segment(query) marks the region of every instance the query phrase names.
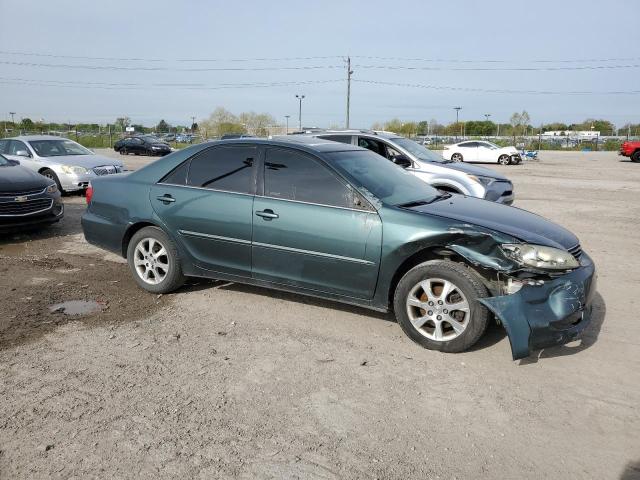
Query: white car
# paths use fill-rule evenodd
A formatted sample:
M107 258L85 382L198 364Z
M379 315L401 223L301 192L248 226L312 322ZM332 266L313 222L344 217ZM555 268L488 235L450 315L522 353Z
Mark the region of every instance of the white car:
M499 163L503 165L518 164L522 161L520 154L516 148L512 146L506 147L500 147L488 141L474 141L465 141L450 145L444 147L443 158L457 162Z
M23 166L41 174L55 181L59 190L66 192L82 190L86 189L90 181L102 175L120 173L124 171L124 166L121 160L113 159L98 155L79 144L69 139L53 136L43 135L33 136L21 136L5 139L0 139L0 154L12 160L16 160Z

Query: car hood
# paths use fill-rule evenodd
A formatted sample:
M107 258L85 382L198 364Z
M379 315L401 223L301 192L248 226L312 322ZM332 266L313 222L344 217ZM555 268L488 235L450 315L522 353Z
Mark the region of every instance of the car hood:
M5 166L0 166L0 194L5 193L20 192L42 188L43 189L52 183L52 181L41 175L27 168L17 165L9 165Z
M98 155L69 155L65 156L43 157L50 163L74 166L81 166L87 168L92 168L105 165L111 165L122 166L123 164L121 160Z
M448 168L465 173L478 176L482 176L494 178L500 180L508 180L508 178L502 174L488 168L472 165L461 163L454 162L448 163L444 163L432 162L435 164L444 168Z
M576 246L579 242L578 238L568 230L536 214L517 208L475 198L458 195L453 195L448 198L428 204L411 208L411 210L422 213L440 216L483 227L512 236L524 242L567 250Z

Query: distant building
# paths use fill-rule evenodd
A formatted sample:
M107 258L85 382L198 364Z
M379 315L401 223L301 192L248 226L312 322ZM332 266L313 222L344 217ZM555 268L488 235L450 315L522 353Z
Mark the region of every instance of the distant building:
M547 131L542 133L542 136L549 137L555 137L559 136L564 137L593 138L600 137L600 131L590 131L592 130L582 131L565 130L563 131Z

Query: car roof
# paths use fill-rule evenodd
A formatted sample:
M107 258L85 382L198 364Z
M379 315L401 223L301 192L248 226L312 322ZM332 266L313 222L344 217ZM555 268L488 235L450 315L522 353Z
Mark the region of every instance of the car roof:
M21 140L26 141L49 140L70 140L69 138L51 135L20 135L20 136L8 138L9 139Z
M289 147L294 146L306 151L322 153L342 151L363 150L361 147L332 141L305 135L284 135L282 136L275 136L269 139L251 138L243 138L220 140L209 142L212 145L216 144L220 145L241 144L252 144Z
M296 136L311 136L316 137L324 135L355 135L373 138L380 138L390 140L397 138L406 138L393 132L385 131L378 131L363 129L344 129L342 130L336 129L327 130L312 132L305 132Z

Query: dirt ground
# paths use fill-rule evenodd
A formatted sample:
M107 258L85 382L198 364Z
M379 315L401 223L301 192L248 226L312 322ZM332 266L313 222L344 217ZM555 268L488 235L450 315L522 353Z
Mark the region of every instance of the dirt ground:
M390 316L358 308L251 287L217 282L193 282L174 294L159 297L142 292L135 285L122 259L85 244L79 223L85 200L80 196L65 196L66 215L62 223L34 234L23 234L0 239L0 479L44 478L309 478L320 479L497 478L628 479L640 477L640 258L640 165L624 161L613 153L543 152L540 161L514 167L497 167L515 181L516 206L541 214L573 230L600 268L594 321L581 341L536 353L523 361L512 362L507 337L495 326L471 352L453 355L424 350L407 339ZM90 301L96 312L74 316L55 305L70 300ZM150 159L127 157L132 169Z

